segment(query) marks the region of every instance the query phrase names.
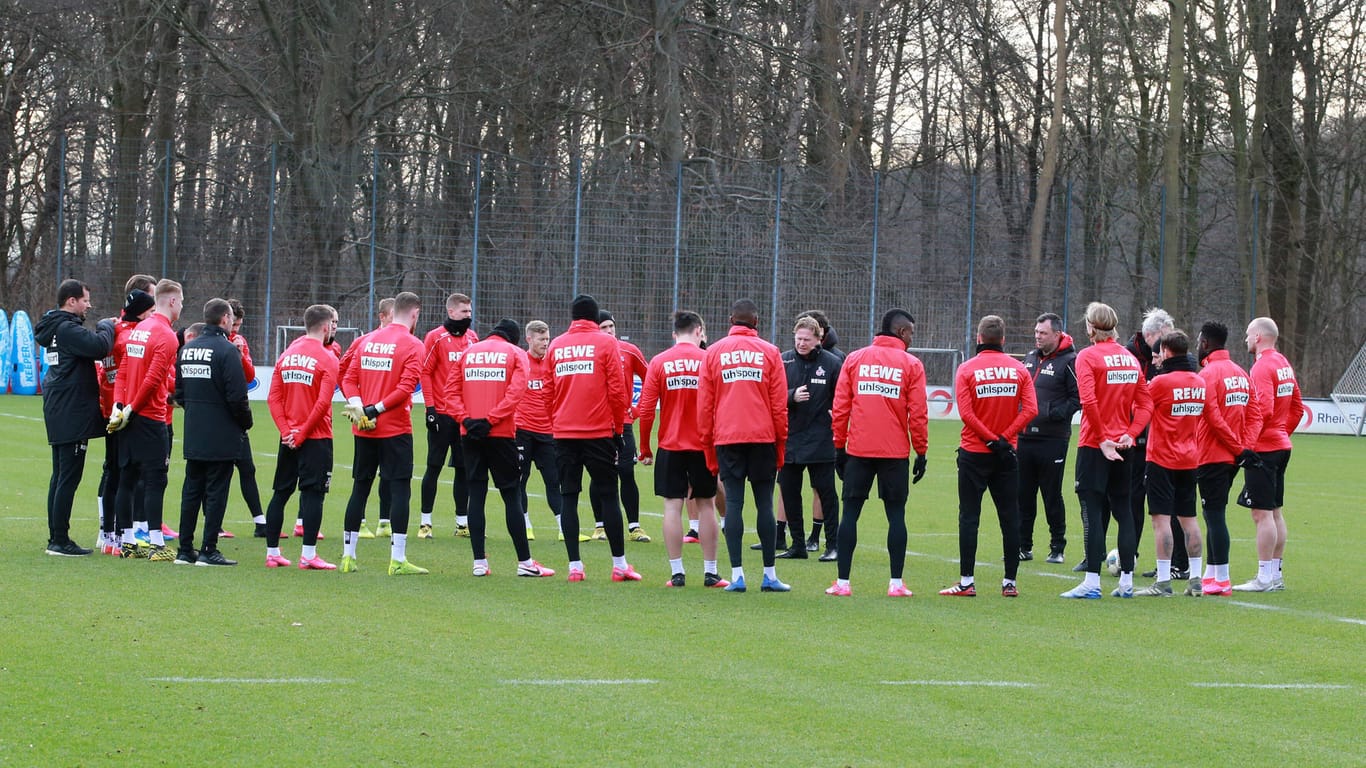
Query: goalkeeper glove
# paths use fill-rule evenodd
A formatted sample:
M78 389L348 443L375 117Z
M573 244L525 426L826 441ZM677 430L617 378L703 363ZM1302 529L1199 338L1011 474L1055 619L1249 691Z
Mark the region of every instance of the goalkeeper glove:
M115 403L108 422L106 426L106 431L111 434L121 430L127 426L132 414L132 410L131 406L126 406L119 403Z

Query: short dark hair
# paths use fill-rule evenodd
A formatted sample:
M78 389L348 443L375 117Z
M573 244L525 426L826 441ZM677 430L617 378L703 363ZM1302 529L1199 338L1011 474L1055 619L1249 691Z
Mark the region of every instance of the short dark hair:
M141 290L150 294L154 294L153 290L157 283L157 279L152 276L144 274L135 274L129 278L125 285L124 292L126 294L136 290Z
M1055 313L1048 312L1039 315L1036 319L1035 324L1048 322L1053 332L1061 332L1063 329L1063 322L1061 317Z
M1189 338L1185 332L1180 330L1173 330L1163 335L1155 346L1163 349L1171 356L1180 357L1188 354L1190 345Z
M400 293L395 296L394 314L397 314L406 312L415 309L419 309L421 304L420 299L415 293L405 291Z
M203 335L206 325L204 322L196 322L182 330L181 337L183 339L187 336L197 337Z
M245 318L245 314L243 306L239 299L233 298L227 300L232 310L235 320L241 320Z
M673 330L675 334L689 333L703 325L703 320L699 314L691 311L682 310L674 313L673 320Z
M1221 349L1225 348L1227 342L1229 331L1226 325L1215 321L1211 321L1203 324L1200 330L1200 335L1208 342L1211 349Z
M885 334L895 334L900 328L910 325L913 329L915 322L913 316L906 310L899 308L893 308L884 313L881 325L881 332Z
M57 292L57 303L58 307L65 305L69 300L82 298L89 289L82 281L74 279L68 279L60 283Z
M337 314L335 309L329 305L323 304L310 305L305 311L304 316L304 323L308 331L313 331L329 323Z
M206 302L203 309L204 317L204 322L209 325L221 325L223 318L233 313L230 301L219 298L213 298Z
M830 322L827 316L823 311L814 309L804 311L797 317L808 316L814 319L820 327L822 338L828 333L831 326Z

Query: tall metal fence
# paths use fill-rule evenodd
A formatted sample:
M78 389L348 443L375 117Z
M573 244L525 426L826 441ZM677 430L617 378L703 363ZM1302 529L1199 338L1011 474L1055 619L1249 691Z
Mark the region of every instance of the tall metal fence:
M473 296L477 329L485 332L502 317L546 320L558 333L569 321L569 301L576 292L590 292L616 316L619 331L652 355L670 344L670 314L676 307L699 311L715 336L724 332L730 302L746 296L761 304L764 335L786 348L793 319L803 309L822 309L830 316L845 350L866 344L886 308L905 307L917 320L916 346L971 351L976 320L989 312L1006 318L1008 352L1031 348L1034 317L1048 310L1062 315L1076 336L1085 303L1103 299L1120 310L1123 332L1133 332L1143 307L1165 305L1188 330L1211 318L1238 330L1253 313L1255 239L1237 237L1233 199L1205 194L1186 229L1187 276L1177 296L1162 296L1161 190L1060 181L1053 191L1039 269L1028 265L1028 191L944 167L833 179L808 170L696 159L662 171L622 162L536 164L492 154L387 153L379 149L348 149L324 157L282 146L219 146L206 158L178 157L169 143L145 149L145 173L138 180L133 269L183 282L190 314L211 296L238 296L248 310L244 332L262 360L277 355L275 326L297 325L311 302L335 304L345 325L371 328L377 300L405 289L424 299L419 333L444 320L444 297L454 291ZM94 285L100 311L113 309L126 274L115 274L117 183L88 161L91 151L63 143L55 227L37 248L39 268L9 309L49 307L56 279L74 275ZM952 368L928 372L932 380L947 383Z

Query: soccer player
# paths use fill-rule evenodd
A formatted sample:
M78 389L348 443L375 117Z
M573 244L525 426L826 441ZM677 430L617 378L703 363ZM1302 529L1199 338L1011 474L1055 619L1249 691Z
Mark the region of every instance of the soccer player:
M636 413L633 407L628 409L621 432L624 449L618 456L618 469L621 503L627 519L627 540L648 544L651 540L641 527L639 520L640 510L640 493L634 474L637 447L633 429ZM636 379L643 381L648 369L648 361L637 346L618 337L614 318L611 312L601 310L599 316L599 329L618 340L628 400L632 398ZM600 501L595 499L590 487L590 500L597 518L601 506ZM593 538L600 541L604 538L602 529L599 525L594 531Z
M1037 318L1034 330L1035 347L1025 356L1024 365L1032 377L1039 413L1020 435L1016 446L1019 463L1020 561L1033 560L1033 539L1037 510L1037 497L1042 496L1045 515L1050 533L1048 563L1064 563L1066 513L1062 490L1067 448L1070 442L1072 417L1080 407L1075 370L1076 349L1071 336L1063 331L1062 319L1055 313L1044 313Z
M323 343L337 326L337 312L332 306L319 304L308 307L304 314L306 333L290 344L277 360L268 397L269 411L281 437L271 497L266 514L266 568L287 567L292 563L280 552L279 543L285 507L296 488L300 491L299 516L303 521L302 545L298 568L305 570L333 570L337 567L317 555L316 543L322 519L324 499L329 490L333 467L332 397L338 380L339 360Z
M1192 572L1198 573L1201 566L1202 540L1196 513L1196 471L1200 460L1199 428L1205 417L1208 390L1189 356L1189 339L1183 331L1175 330L1162 335L1152 346L1158 373L1148 384L1153 410L1149 430L1145 483L1153 529L1156 560L1156 581L1141 590L1118 590L1118 596L1171 596L1173 534L1171 517L1176 517L1183 534ZM1198 576L1191 579L1184 593L1189 596L1203 596L1202 587Z
M630 394L625 387L617 340L598 327L599 307L594 297L582 293L572 301L570 328L551 342L546 353L553 367L553 376L547 381L552 408L552 424L562 499L562 526L569 563L568 582L582 582L586 576L579 552L577 506L585 468L590 476L590 493L597 493L603 504L603 522L613 560L612 581L639 581L643 577L627 562L617 489L618 452L623 450L620 431L630 405Z
M359 533L359 539L389 538L393 534L389 516L390 492L388 488L389 480L381 475L378 484L379 508L377 525L373 531L364 525L365 520L362 516ZM394 297L387 297L380 300L376 309L376 330L388 326L393 320L394 307L395 301ZM338 374L339 378L345 376L348 368L356 362L360 338L359 335L342 355L338 356L340 361ZM295 525L295 536L303 536L303 518L297 518ZM287 528L280 533L282 538L288 538Z
M418 295L404 291L395 297L393 322L358 339L355 362L342 372L342 395L347 399L346 416L352 421L354 442L353 487L345 513L342 572L357 571L356 546L368 496L377 471L388 480L392 529L389 575L421 575L429 572L406 559L406 545L413 464L413 444L411 418L412 395L418 383L423 359L422 343L412 334L421 308Z
M520 468L515 437L515 416L518 404L525 395L528 365L524 351L520 349L520 326L514 321L504 317L495 327L488 338L469 347L454 368L448 391L452 411L462 430L462 449L469 486L468 516L473 557L473 574L478 578L490 574L485 545L486 520L485 505L490 475L504 502L505 520L518 559L517 576L548 577L556 573L532 559L526 533L520 485Z
M528 362L527 391L518 404L516 415L516 438L521 470L520 479L521 495L528 541L535 539L533 526L530 519L527 489L533 466L539 471L545 488L545 498L555 518L560 541L564 541L564 532L560 529L562 501L559 492L559 483L551 421L551 404L548 397L547 381L554 373L545 354L550 341L549 326L542 321L534 320L525 325ZM580 535L580 541L591 540L588 536Z
M179 283L164 278L155 285L155 311L129 333L115 388L115 404L106 428L110 432L122 431L119 441L120 478L116 512L122 535L121 557L127 558L146 557L154 562L172 562L176 557L165 545L163 526L163 502L168 481L169 443L168 420L171 412L168 404L179 343L172 326L180 317L183 304L183 289ZM151 551L143 554L138 548L133 525L134 494L140 492L148 522Z
M664 499L664 536L671 572L667 587L683 587L687 583L682 553L684 539L683 522L685 499L713 500L716 489L716 477L707 469L708 460L697 428L697 402L700 372L707 354L698 346L704 331L703 319L691 310L674 313L673 328L674 346L654 357L649 364L639 405L641 427L640 456L643 464L654 466L654 494ZM730 583L719 576L717 564L718 528L715 513L699 515L699 537L704 559L704 586L711 588L723 588ZM659 409L659 453L657 461L651 448L651 435L656 419L656 405Z
M180 565L213 566L235 566L237 562L224 556L217 546L234 467L243 454L247 431L253 424L242 355L227 336L235 321L230 302L215 297L204 304L204 328L180 349L176 369L175 402L185 409L183 447L186 464L181 500L179 544L174 563ZM194 551L194 537L201 506L204 514L205 525L200 550Z
M833 440L836 450L836 465L843 479L844 518L839 527L837 579L825 593L834 596L851 596L850 575L857 542L857 524L875 478L888 522L887 547L890 559L889 597L913 597L903 580L907 535L904 517L910 484L918 483L927 471L928 411L923 363L908 352L914 336L915 320L905 309L893 308L883 315L880 332L869 346L850 353L843 361L840 381L833 402ZM916 454L913 470L907 467L912 447Z
M1161 308L1154 307L1146 311L1142 319L1140 328L1125 347L1139 360L1146 381L1151 381L1157 374L1157 364L1154 358L1155 349L1162 336L1175 329L1175 321L1169 313ZM1145 524L1146 474L1148 433L1146 429L1136 439L1134 447L1129 451L1131 470L1130 495L1130 510L1135 528L1136 547L1140 542ZM1173 544L1172 570L1178 579L1188 578L1187 556L1184 549L1184 535L1178 521L1173 517L1171 523L1171 532ZM1141 574L1146 578L1156 577L1156 567Z
M741 299L732 304L729 335L709 346L700 381L698 423L702 445L714 449L714 459L709 455L709 469L718 473L726 494L725 535L733 573L726 591L744 592L746 588L743 565L744 537L743 505L746 479L753 491L764 572L760 590L767 592L788 592L791 588L776 577L775 558L776 527L773 512L773 494L777 472L783 465L788 426L786 378L778 348L758 336L758 306L750 299Z
M1260 431L1261 417L1248 373L1231 360L1226 347L1229 329L1219 322L1209 322L1202 326L1197 340L1202 367L1200 373L1207 391L1206 417L1199 425L1200 463L1196 477L1208 538L1205 571L1201 579L1202 592L1206 595L1229 596L1232 590L1229 568L1230 536L1226 518L1228 496L1239 466L1256 464L1259 460L1252 447Z
M1107 507L1116 511L1121 568L1120 583L1116 596L1131 590L1137 542L1132 517L1121 512L1130 509L1130 450L1152 416L1152 401L1138 360L1116 341L1118 317L1113 307L1094 301L1086 309L1086 330L1092 345L1078 352L1076 363L1082 418L1076 461L1075 484L1083 516L1087 572L1082 583L1059 596L1076 599L1100 599L1100 572L1105 556L1104 518ZM1102 441L1111 441L1119 450L1102 451Z
M454 370L464 352L480 339L472 327L471 297L460 293L452 293L446 300L447 317L440 326L427 333L423 340L424 356L421 372L421 383L425 406L427 445L426 469L421 482L419 538L431 539L433 535L432 520L440 473L448 455L454 474L453 497L456 516L455 536L468 537L468 485L465 464L461 455L461 432L450 402L450 388Z
M821 347L822 330L817 320L806 314L797 318L793 331L794 348L782 353L787 391L788 437L784 462L777 479L792 539L792 546L776 554L780 559L808 559L803 521L802 475L806 472L828 526L827 535L837 535L839 512L839 503L835 487L834 443L831 422L831 406L841 370L841 358ZM821 562L831 562L837 559L837 551L833 546L820 556Z
M44 422L52 454L52 466L47 503L49 535L45 553L57 556L87 556L93 551L78 545L70 538L70 519L76 491L82 477L89 439L104 435L96 361L108 355L113 344L115 331L112 321L101 321L94 332L86 329L83 324L92 305L88 287L79 280L70 279L62 282L57 289L57 308L47 311L39 320L33 332L49 367L42 388Z
M100 387L100 406L102 414L112 413L114 399L114 389L119 365L123 360L127 334L152 311L155 303L150 293L156 282L155 278L145 275L135 275L126 283L124 304L120 315L113 319L115 331L114 342L109 354L96 364ZM120 551L120 537L116 523L116 507L119 478L118 455L118 434L106 432L104 460L97 495L97 505L101 527L100 549L106 555L118 555ZM141 502L137 501L134 518L141 518Z
M959 366L955 379L956 398L963 424L957 459L959 511L959 544L960 582L939 592L946 596L976 596L974 577L982 495L989 489L1002 533L1005 572L1001 588L1003 597L1018 597L1016 578L1020 559L1018 505L1018 460L1014 449L1018 435L1038 414L1035 391L1025 366L1003 352L1004 320L997 315L987 315L978 323L977 354Z
M1256 545L1259 563L1256 577L1233 587L1233 591L1254 592L1282 591L1284 587L1282 560L1287 538L1287 528L1283 513L1285 474L1292 448L1290 437L1299 425L1304 409L1294 369L1287 360L1275 347L1279 333L1276 323L1270 317L1258 317L1249 323L1246 333L1247 350L1257 356L1251 371L1252 384L1262 418L1259 434L1253 447L1260 461L1244 467L1244 487L1238 498L1238 505L1249 508L1256 527Z

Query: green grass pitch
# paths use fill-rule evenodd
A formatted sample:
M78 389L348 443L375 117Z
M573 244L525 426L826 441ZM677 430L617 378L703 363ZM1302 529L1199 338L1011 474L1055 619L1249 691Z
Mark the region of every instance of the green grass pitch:
M1289 474L1287 592L1220 599L1111 599L1088 601L1058 600L1081 553L1080 522L1070 492L1068 565L1021 564L1019 600L998 597L1000 535L989 507L980 533L977 599L943 599L934 593L957 578L955 422L932 422L929 473L911 492L906 580L915 598L888 599L882 507L871 500L861 522L851 599L826 597L835 564L780 561L779 576L794 586L791 594L727 594L700 587L701 557L695 544L685 548L690 587L664 590L668 569L648 467L637 468L650 544L628 543L628 556L646 581L612 584L606 544L585 543L586 583L564 582L565 554L543 502L533 498L534 555L561 574L545 580L518 579L496 492L490 495L490 578L471 577L468 541L455 538L447 468L436 514L437 539L408 543L409 559L432 570L428 577L389 578L387 541L361 541L359 574L267 570L235 482L223 551L242 562L236 569L185 568L98 556L78 560L44 556L46 491L50 465L38 398L0 397L0 766L205 764L639 766L1366 765L1366 743L1354 721L1366 703L1366 594L1361 579L1363 442L1345 437L1299 436ZM336 442L337 473L326 506L324 557L339 560L341 516L350 488L351 438ZM76 504L72 534L86 547L96 538L95 494L104 447L94 443ZM1256 571L1252 524L1244 509L1230 507L1235 583ZM275 437L263 404L258 404L253 440L263 497L269 498ZM177 442L167 497L167 521L177 522L182 466ZM414 520L425 444L418 428ZM746 551L746 569L757 587L760 558ZM1145 531L1141 555L1151 563L1151 531ZM283 551L296 559L300 540L290 538ZM1035 543L1048 541L1040 518Z

